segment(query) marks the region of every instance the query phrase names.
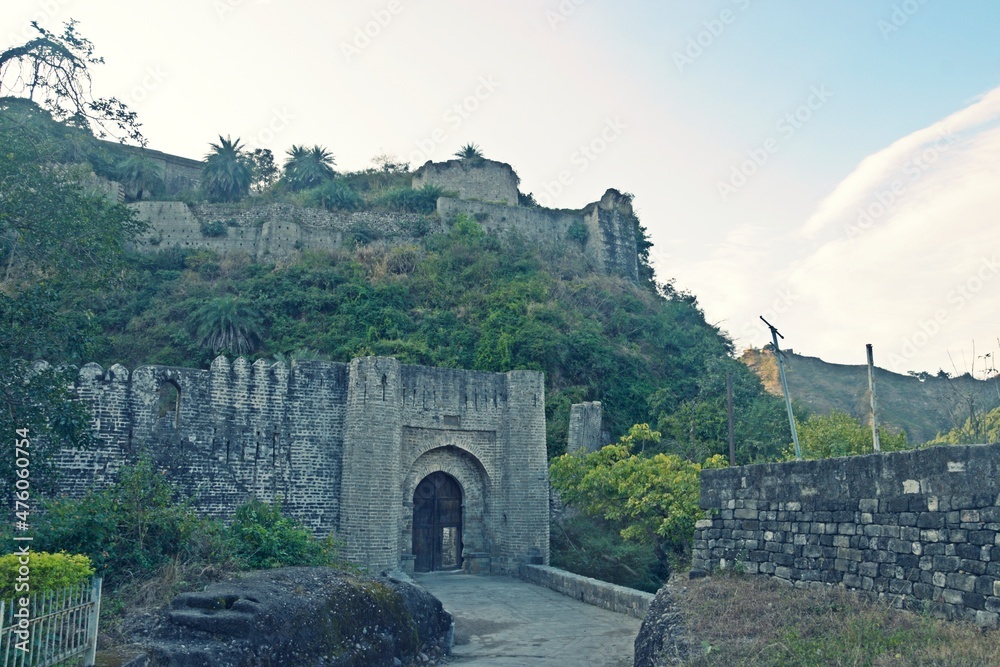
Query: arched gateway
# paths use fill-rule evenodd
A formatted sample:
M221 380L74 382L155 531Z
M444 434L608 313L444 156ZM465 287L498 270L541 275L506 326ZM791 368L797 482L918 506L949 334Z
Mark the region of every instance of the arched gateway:
M414 571L419 572L460 569L462 562L462 490L457 480L444 472L436 472L427 476L418 484L413 496L413 535L412 546L414 557Z
M73 496L110 482L121 465L144 450L150 452L202 513L227 518L248 496L270 501L281 499L285 510L319 535L334 534L344 546L345 555L374 571L459 568L472 572L508 573L525 561L546 563L549 549L548 498L543 375L533 371L493 373L405 365L389 357L365 357L344 363L309 361L286 364L219 357L208 370L144 366L131 372L117 365L105 370L93 363L82 367L76 384L77 394L91 406L100 447L85 451L62 450L57 463L65 473L64 492ZM164 386L176 392L164 398Z

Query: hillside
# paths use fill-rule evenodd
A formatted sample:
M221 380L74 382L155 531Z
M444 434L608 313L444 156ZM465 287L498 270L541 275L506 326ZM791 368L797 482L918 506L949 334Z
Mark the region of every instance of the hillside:
M66 364L206 366L219 354L260 358L348 360L365 355L395 356L403 363L489 371L538 370L545 372L549 454L559 454L565 446L571 403L601 400L607 433L613 441L636 423L654 423L664 434L662 448L698 460L725 451L725 377L734 374L739 460L773 460L787 445L780 406L732 355L732 342L705 320L695 297L653 280L645 231L631 209L631 196L612 189L580 211L544 209L520 190L512 167L479 156L428 164L415 171L395 163L351 173L334 172L327 152L318 146L303 153L316 159L309 166L289 157L281 169L239 149L239 140L221 139L212 152L246 177L239 192L223 189L208 167L163 154L111 147L80 129L62 125L34 105L0 103L0 118L26 146L10 164L14 176L27 183L45 162L66 165L50 175L83 173L103 178L106 185L91 203L124 217L126 234L110 230L98 239L110 241L81 258L97 257L109 265L107 281L84 280L93 270L37 286L27 266L23 291L12 290L5 330L20 333L2 350L3 358ZM28 187L24 194L26 211L36 204ZM59 237L57 222L46 228Z
M1000 387L997 382L976 380L967 374L957 377L922 375L902 375L876 367L876 378L880 421L883 425L905 430L909 444L916 445L929 441L939 434L961 425L968 419L971 407L978 416L1000 405ZM785 349L786 373L792 400L814 412L824 414L840 409L868 423L870 408L866 365L845 365L829 363L818 358L801 355ZM748 349L740 357L761 379L768 391L777 396L781 395L777 364L770 349Z

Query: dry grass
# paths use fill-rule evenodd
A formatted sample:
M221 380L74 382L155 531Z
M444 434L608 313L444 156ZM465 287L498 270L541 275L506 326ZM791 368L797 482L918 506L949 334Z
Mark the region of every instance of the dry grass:
M124 625L126 620L139 614L147 613L166 605L179 593L203 589L207 584L222 580L237 571L230 567L188 563L183 563L175 559L165 565L150 579L139 579L123 584L115 592L106 591L102 603L100 626L100 644L103 649L130 643Z
M869 602L852 592L834 588L818 591L795 589L762 577L722 576L676 583L674 593L686 619L693 648L702 655L686 663L691 666L794 666L955 667L1000 666L1000 631L984 631L971 624L945 621L892 608L885 603Z

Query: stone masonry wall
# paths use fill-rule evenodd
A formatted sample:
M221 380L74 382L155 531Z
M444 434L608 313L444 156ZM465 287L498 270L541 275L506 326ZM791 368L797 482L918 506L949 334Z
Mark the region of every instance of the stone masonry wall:
M418 189L427 185L440 186L443 190L455 192L462 199L497 203L513 206L518 205L518 178L510 164L484 159L458 159L439 163L429 161L414 172L412 187Z
M581 249L597 271L637 281L639 272L639 249L638 226L629 197L610 189L597 201L578 211L519 206L518 178L509 164L482 159L427 163L413 173L412 188L438 185L451 195L438 199L436 216L375 211L335 212L286 204L189 204L179 201L142 201L131 205L150 226L137 243L139 249L150 250L172 247L206 249L218 252L243 252L259 260L283 258L303 249L333 250L349 244L353 234L374 235L395 242L410 242L423 233L445 231L448 222L460 214L472 215L489 233L518 232L531 241L571 248L587 236ZM178 191L188 192L194 187L199 162L159 153L167 167L174 166ZM222 232L205 234L211 224Z
M947 446L911 451L823 460L754 465L702 472L701 506L714 516L697 523L693 559L695 569L734 568L778 578L800 588L836 584L893 600L899 606L928 609L940 617L970 619L982 625L997 625L1000 615L1000 445L974 446Z
M515 232L536 243L569 245L577 243L571 236L570 229L575 226L586 230L588 238L581 250L599 272L623 277L633 281L638 280L638 243L636 223L630 204L616 191L608 190L599 202L592 203L580 211L514 206L442 197L437 201L437 214L446 222L461 213L472 217L489 233Z
M605 445L609 444L609 436L602 428L602 406L600 401L572 404L569 421L567 451L572 452L582 449L588 452L596 451Z
M423 225L427 218L418 214L393 214L381 212L334 212L285 204L272 204L247 208L238 205L210 204L192 205L175 201L143 201L131 205L142 219L150 223L149 230L137 241L142 249L153 250L169 247L202 248L220 252L244 252L257 259L285 257L300 249L333 250L344 246L352 234L359 230L369 231L385 237L411 240L410 226ZM223 223L225 233L220 236L206 236L203 230L203 223Z
M629 615L639 619L645 618L654 599L654 594L613 584L562 570L554 567L525 564L518 567L517 574L519 578L550 589L577 600L615 612Z
M319 535L335 534L344 542L345 555L377 571L399 569L412 555L413 494L421 479L438 470L454 477L463 489L463 552L467 567L502 573L513 572L521 562L548 563L548 505L543 374L531 371L492 373L402 365L393 358L368 357L344 363L311 361L286 364L218 357L209 370L146 366L131 371L117 364L106 371L94 363L79 371L76 392L92 406L94 429L102 446L89 450L62 449L56 462L64 474L63 493L72 497L113 482L121 466L147 451L200 512L226 520L250 496L271 502L281 499L286 510Z

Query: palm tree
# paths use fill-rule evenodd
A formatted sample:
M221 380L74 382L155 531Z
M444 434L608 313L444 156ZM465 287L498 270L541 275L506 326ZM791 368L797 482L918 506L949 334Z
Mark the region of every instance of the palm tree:
M261 315L253 306L236 297L227 296L212 299L191 314L191 322L201 345L211 350L213 354L228 352L238 355L247 354L255 350L261 342Z
M162 165L149 157L143 152L133 154L117 165L117 177L124 187L128 198L134 201L142 200L144 194L155 194L162 191L164 185L163 176L164 169Z
M303 146L293 145L287 152L288 157L283 166L284 175L290 187L294 191L315 187L334 178L335 174L333 167L335 163L333 155L324 147L315 144L310 150Z
M228 136L224 138L219 135L220 144L210 144L212 150L205 158L205 166L202 173L202 187L210 200L217 202L236 202L248 194L252 180L252 167L239 138L232 140Z
M466 144L458 151L453 156L463 159L481 159L484 157L481 149L477 144L471 142Z

